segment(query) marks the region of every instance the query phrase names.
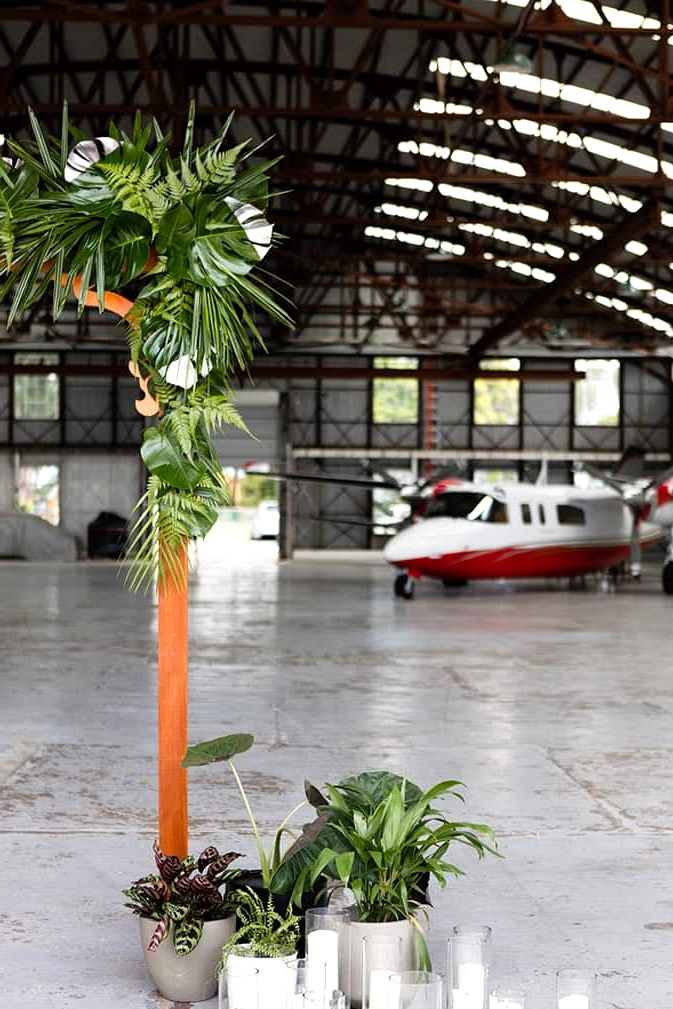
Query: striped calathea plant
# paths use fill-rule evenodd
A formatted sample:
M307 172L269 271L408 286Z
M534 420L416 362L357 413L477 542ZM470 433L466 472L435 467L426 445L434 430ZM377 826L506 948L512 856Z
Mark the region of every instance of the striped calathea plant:
M263 343L255 319L259 310L287 327L293 324L270 276L263 274L258 265L277 239L267 218L269 172L275 161L250 164L258 148L246 143L226 147L231 116L211 141L197 147L194 142L195 109L191 106L179 153L173 155L171 138L163 134L156 120L145 126L138 114L129 135L110 123L107 136L88 140L70 124L64 104L59 138L47 136L33 113L29 111L30 139L22 143L5 137L0 153L0 298L10 301L8 326L36 301L51 297L51 315L57 320L70 302L80 315L88 304L118 312L127 328L131 372L139 379L144 395L137 409L156 420L144 432L141 454L149 473L146 492L139 502L128 550L134 561L128 576L132 589L146 589L158 579L185 582L182 562L186 541L207 534L229 497L211 435L227 423L246 429L231 401L231 375L244 370Z
M177 955L182 956L192 951L201 939L204 922L223 918L233 912L233 906L222 894L221 887L238 872L229 869L229 864L241 855L235 852L221 854L214 846L206 847L197 858L191 855L181 860L176 856L166 856L155 841L153 848L158 873L148 875L134 882L129 888L122 891L130 900L124 904L134 913L158 922L148 945L148 951L155 951L163 940L170 937Z

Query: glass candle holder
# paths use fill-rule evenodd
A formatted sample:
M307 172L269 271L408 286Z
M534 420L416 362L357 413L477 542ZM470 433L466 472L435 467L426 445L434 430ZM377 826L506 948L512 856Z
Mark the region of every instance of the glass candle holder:
M218 1009L259 1009L258 986L259 970L253 966L244 964L227 964L225 968L220 971L218 978Z
M391 974L389 980L389 1009L443 1009L443 993L442 978L438 973L427 971L404 971Z
M488 1009L489 976L491 948L491 928L487 926L460 926L454 926L448 941L447 960L448 1009Z
M292 955L285 958L285 964L287 969L286 980L286 1009L303 1009L303 994L307 989L308 962L307 958L299 958Z
M351 919L351 908L332 908L328 907L307 908L305 915L306 956L308 961L307 982L307 990L315 991L347 990L350 970L350 959L349 952L350 944L349 927Z
M361 1005L362 1009L389 1009L389 990L391 974L401 971L403 966L402 957L402 936L376 933L366 933L362 940L362 962Z
M333 990L315 991L307 990L302 994L304 1009L346 1009L347 1005L347 1001L345 993L337 988Z
M564 968L557 971L556 976L556 999L557 1009L595 1009L596 1003L596 974L580 968Z
M489 1009L529 1009L528 995L526 986L513 981L511 982L503 982L490 991L488 1005Z

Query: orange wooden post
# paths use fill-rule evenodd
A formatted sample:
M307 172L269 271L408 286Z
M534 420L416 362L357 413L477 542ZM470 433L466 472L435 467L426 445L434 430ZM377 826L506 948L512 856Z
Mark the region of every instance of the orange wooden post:
M179 556L180 575L175 579L168 575L164 585L158 584L158 785L159 845L163 853L184 858L188 852L188 799L187 770L180 766L187 746L188 677L188 549L185 541ZM106 291L104 295L104 308L124 318L133 306L133 302L115 293ZM145 397L135 405L141 414L151 416L160 411L158 405L150 397L139 373L132 367L131 372L139 378ZM87 306L98 306L96 292L87 291L84 302ZM73 285L74 294L79 298L81 281L78 276ZM67 283L67 275L62 274L61 283Z
M159 845L163 853L184 858L188 852L188 798L187 771L181 764L187 745L188 677L188 620L187 543L180 551L180 565L182 576L178 582L168 574L165 584L159 583L158 590L158 783Z

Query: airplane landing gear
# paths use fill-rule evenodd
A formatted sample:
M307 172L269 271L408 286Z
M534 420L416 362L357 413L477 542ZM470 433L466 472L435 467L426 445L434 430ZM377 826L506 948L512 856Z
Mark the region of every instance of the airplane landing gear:
M394 595L399 598L409 599L413 598L415 588L414 581L410 576L405 573L401 573L395 578L394 585Z

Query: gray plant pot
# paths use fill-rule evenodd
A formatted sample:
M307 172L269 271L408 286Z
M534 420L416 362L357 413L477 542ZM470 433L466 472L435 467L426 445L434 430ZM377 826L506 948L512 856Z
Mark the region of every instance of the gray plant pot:
M223 919L205 922L201 938L194 950L183 956L176 955L170 934L163 940L155 951L148 951L147 947L157 923L153 919L140 918L140 935L146 964L159 993L167 999L179 1002L193 1002L204 1001L213 997L217 991L218 982L216 970L222 947L235 930L235 915Z

